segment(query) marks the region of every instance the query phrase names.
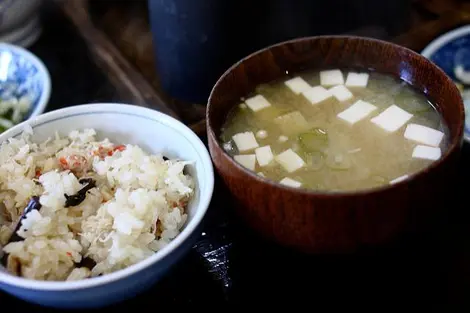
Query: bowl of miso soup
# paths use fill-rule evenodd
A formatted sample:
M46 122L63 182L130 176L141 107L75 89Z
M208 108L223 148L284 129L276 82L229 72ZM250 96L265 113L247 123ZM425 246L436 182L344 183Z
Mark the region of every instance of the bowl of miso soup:
M375 39L347 36L320 36L292 40L274 45L254 53L235 64L222 75L212 90L207 106L207 128L210 152L216 168L237 202L237 210L249 225L266 237L283 245L309 252L346 252L387 243L409 233L430 226L444 209L452 191L452 186L463 141L464 108L459 91L450 78L439 68L422 56L404 47Z

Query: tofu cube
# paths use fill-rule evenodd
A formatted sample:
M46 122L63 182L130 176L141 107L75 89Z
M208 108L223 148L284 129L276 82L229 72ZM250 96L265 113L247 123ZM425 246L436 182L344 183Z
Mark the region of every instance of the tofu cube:
M266 166L272 161L274 157L271 149L269 145L268 145L256 149L255 152L256 157L259 165L262 167Z
M299 182L290 178L286 177L281 180L280 181L279 183L283 185L291 187L298 188L302 185L301 182Z
M369 75L368 73L365 73L349 72L345 84L348 87L366 87L368 83Z
M404 135L405 138L411 140L415 141L421 144L437 147L439 146L444 136L443 132L421 125L411 123L407 125Z
M297 77L295 77L286 81L285 80L285 85L290 89L296 94L299 94L311 88L311 86L303 79L299 76Z
M371 119L371 122L375 124L384 130L390 132L396 131L408 122L414 115L406 111L395 105L391 105L377 116Z
M248 155L235 155L234 157L235 161L242 165L244 167L252 171L256 170L255 169L256 163L256 158L255 154L252 154Z
M354 97L354 96L350 91L350 90L343 85L339 85L334 87L333 87L328 90L338 101L342 102L350 99Z
M422 145L417 145L414 149L412 155L413 158L423 159L432 160L438 160L441 156L441 149L437 147L433 147Z
M253 132L242 132L244 133L239 133L234 135L232 138L240 152L244 152L252 150L260 146L258 144L254 135Z
M405 175L398 177L394 179L389 182L390 184L394 184L402 181L408 178L410 176L406 175Z
M314 105L322 102L332 97L332 95L328 90L321 86L315 86L303 92L302 93L305 98L312 104Z
M365 118L375 110L377 109L377 107L369 103L362 100L359 100L345 110L341 112L336 116L352 125L356 123Z
M329 70L321 71L320 74L320 83L322 86L326 86L343 85L344 83L344 79L342 71L338 69L334 69L336 70Z
M305 166L305 163L302 158L298 155L291 149L287 149L275 157L276 162L280 164L288 173L291 173Z
M257 112L261 110L271 106L271 105L265 97L261 95L256 95L256 96L246 99L245 102L246 104L252 111Z
M302 114L298 111L295 111L282 115L274 119L274 121L279 127L282 132L288 135L297 133L302 132L307 130L311 127L307 121Z

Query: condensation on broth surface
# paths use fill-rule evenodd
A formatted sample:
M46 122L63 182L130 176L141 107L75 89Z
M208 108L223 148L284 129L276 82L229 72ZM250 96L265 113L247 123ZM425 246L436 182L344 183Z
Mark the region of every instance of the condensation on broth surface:
M267 138L256 138L260 147L269 144L275 156L291 147L307 164L302 168L292 173L288 173L274 161L264 168L257 165L256 172L262 172L265 177L279 182L286 176L302 183L302 187L316 190L343 191L373 188L386 184L398 177L415 173L430 165L434 161L412 158L412 152L417 143L404 138L406 125L395 132L388 133L369 121L392 104L394 104L414 115L407 123L415 123L436 129L446 133L440 147L443 153L447 145L447 130L439 114L425 96L417 92L405 83L392 77L374 72L369 72L370 77L366 88L347 87L355 95L352 99L342 102L333 97L319 104L313 105L300 94L296 94L283 83L291 77L300 76L312 86L320 85L319 71L308 71L271 83L259 85L251 96L261 93L272 105L256 113L245 106L235 106L228 116L221 133L221 143L232 143L226 151L232 156L239 154L231 136L241 132L251 131L255 134L262 129L267 132ZM309 123L310 129L327 133L327 140L321 136L316 138L317 150L305 149L298 136L306 131L290 133L274 122L275 117L297 110L300 112ZM378 108L369 116L353 125L347 123L336 116L358 100L365 100ZM288 140L284 142L278 140L280 136L287 136ZM343 70L345 77L349 71Z

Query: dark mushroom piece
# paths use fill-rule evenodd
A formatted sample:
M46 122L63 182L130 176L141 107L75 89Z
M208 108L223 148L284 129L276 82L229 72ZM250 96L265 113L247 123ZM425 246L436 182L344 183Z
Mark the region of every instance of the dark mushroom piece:
M31 211L35 210L39 211L41 207L38 196L33 196L30 200L27 206L24 210L7 244L24 240L24 238L20 237L17 233L20 228L21 228L22 222ZM8 263L9 258L8 254L6 254L2 257L1 262L4 266L8 268Z
M77 266L78 267L85 267L89 269L90 270L94 269L93 268L96 264L96 262L92 259L88 257L83 257L81 261Z
M27 214L34 210L35 210L39 211L42 205L40 204L38 196L33 196L30 200L27 206L23 212L8 242L8 243L12 242L16 242L24 240L24 238L20 237L17 233L21 227L22 223L22 221L26 218Z
M82 184L87 184L74 195L68 196L70 195L64 194L64 195L66 199L65 206L66 208L72 206L76 206L78 205L85 200L87 191L88 191L93 188L96 187L96 183L93 179L89 178L85 179L82 179L78 181Z
M79 183L83 185L88 184L93 182L93 179L91 178L81 178L80 180L79 178Z

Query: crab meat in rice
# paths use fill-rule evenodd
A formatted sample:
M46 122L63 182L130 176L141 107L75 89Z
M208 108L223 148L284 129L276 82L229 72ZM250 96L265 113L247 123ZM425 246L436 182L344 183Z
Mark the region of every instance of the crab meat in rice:
M88 171L91 167L91 163L87 160L87 158L81 155L70 155L66 156L63 156L58 158L59 164L61 169L65 170L69 170L75 174L80 173L84 173Z

